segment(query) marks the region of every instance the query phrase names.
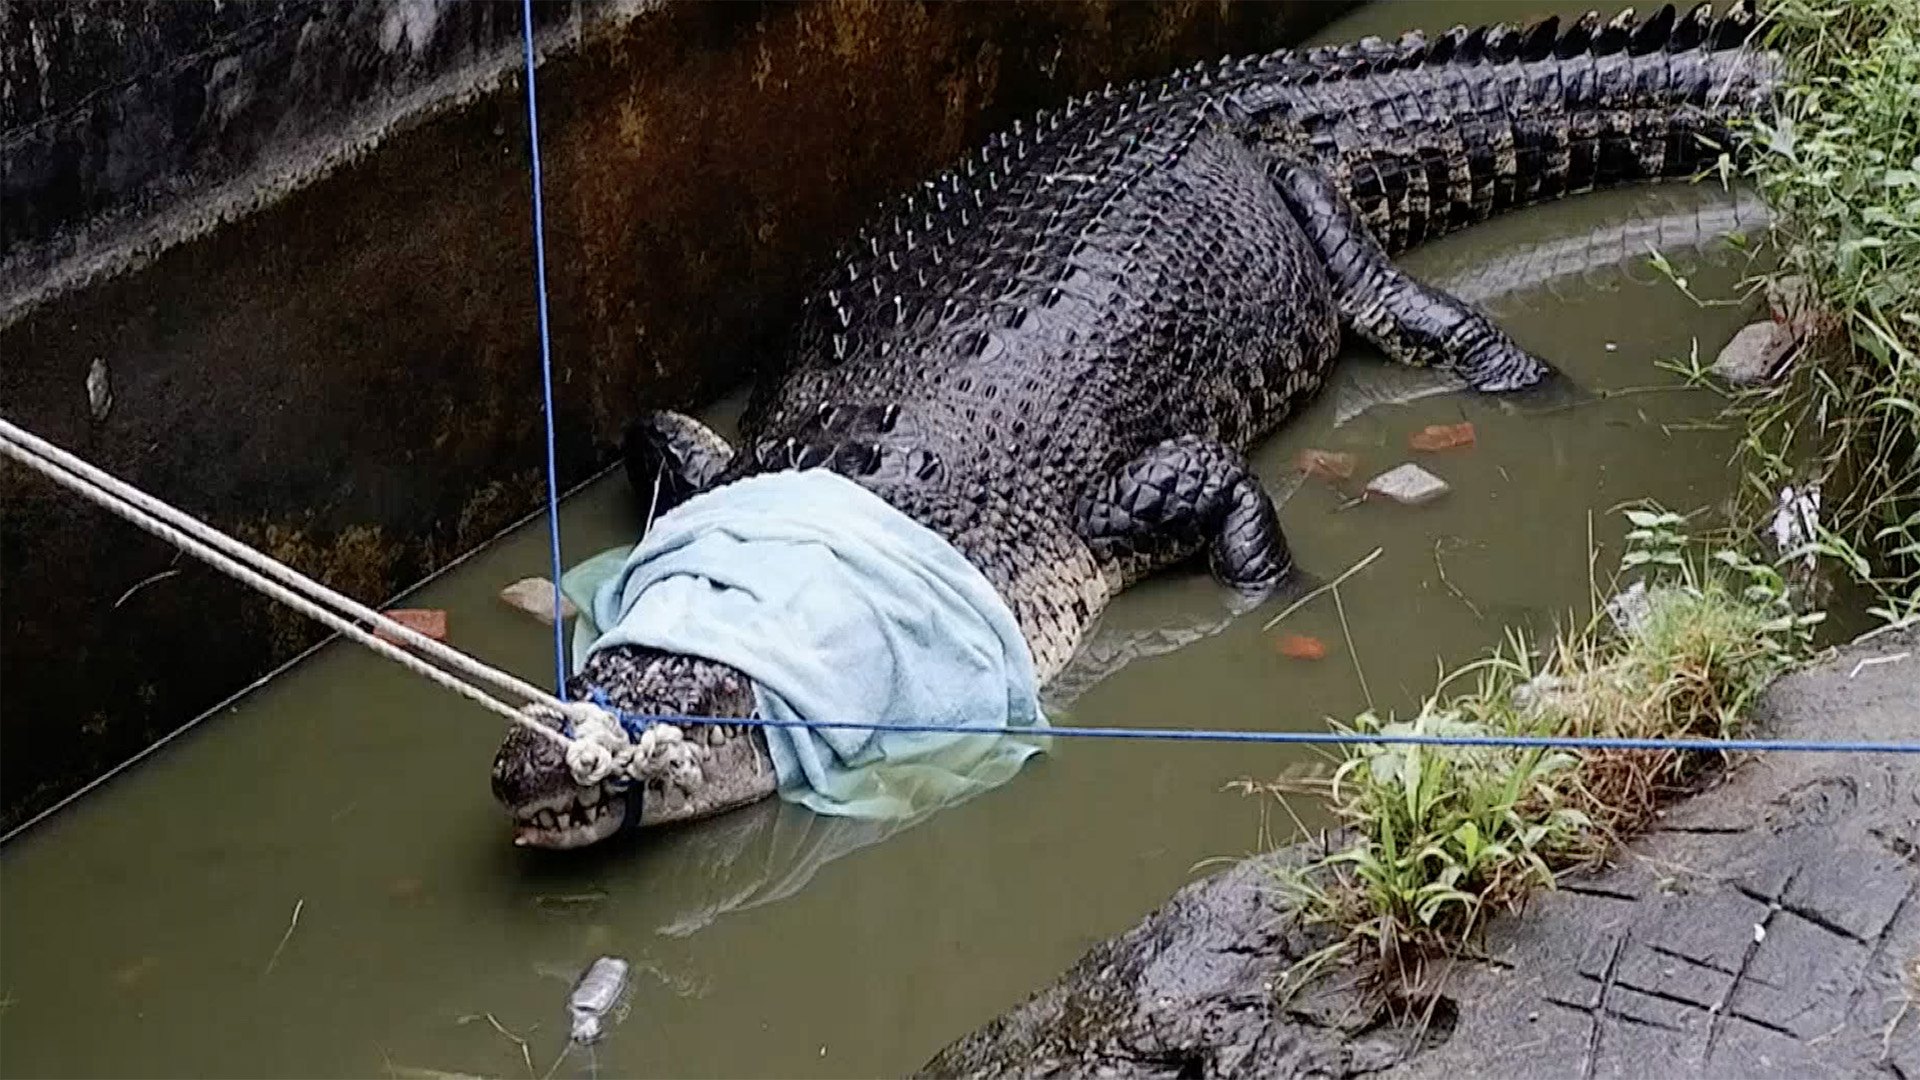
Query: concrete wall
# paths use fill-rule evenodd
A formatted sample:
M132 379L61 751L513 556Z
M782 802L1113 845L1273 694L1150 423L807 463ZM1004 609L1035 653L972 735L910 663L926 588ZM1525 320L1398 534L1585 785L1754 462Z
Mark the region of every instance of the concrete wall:
M337 586L372 602L392 595L542 504L540 420L523 92L516 73L518 4L401 3L10 5L0 9L5 231L0 268L0 413ZM690 407L737 383L766 349L811 270L878 199L963 154L993 127L1073 93L1228 52L1264 51L1300 37L1348 5L1312 2L934 4L850 0L818 3L543 4L541 93L562 484L577 483L609 460L623 421L641 407ZM18 823L316 641L314 627L8 465L0 477L0 828ZM90 373L110 385L110 406L87 391Z
M0 10L0 201L9 211L0 232L0 326L38 302L103 275L120 273L309 182L375 145L395 131L471 100L523 65L520 4L454 0L342 3L331 0L249 0L243 3L106 0L20 4L7 1ZM535 6L536 42L542 54L578 47L588 35L608 32L664 0L566 1Z

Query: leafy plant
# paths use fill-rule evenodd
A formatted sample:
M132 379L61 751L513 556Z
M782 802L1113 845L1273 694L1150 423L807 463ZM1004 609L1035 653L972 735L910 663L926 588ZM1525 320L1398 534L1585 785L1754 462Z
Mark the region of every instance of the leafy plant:
M1520 909L1528 897L1574 868L1601 861L1712 762L1700 754L1661 749L1588 748L1570 752L1518 747L1357 744L1327 778L1265 785L1279 797L1308 793L1326 799L1350 839L1343 847L1279 876L1281 893L1307 922L1333 930L1334 940L1288 973L1287 989L1296 989L1330 962L1368 956L1407 986L1416 983L1425 960L1462 951L1491 914ZM1627 512L1631 530L1620 576L1637 577L1641 603L1610 629L1605 615L1558 636L1542 659L1511 634L1507 647L1448 676L1410 720L1382 720L1370 712L1339 728L1350 732L1635 738L1736 735L1755 696L1773 677L1808 653L1820 615L1795 613L1780 572L1732 550L1701 551L1684 532L1685 518L1654 508ZM1448 696L1448 687L1472 676L1475 688Z
M1779 268L1765 282L1775 294L1804 294L1826 332L1811 359L1784 385L1736 395L1749 429L1742 450L1751 508L1765 514L1782 484L1810 481L1832 494L1825 533L1804 549L1877 593L1874 613L1891 622L1920 618L1920 0L1776 0L1767 10L1772 27L1767 43L1784 57L1788 72L1777 116L1757 122L1746 174L1773 209Z

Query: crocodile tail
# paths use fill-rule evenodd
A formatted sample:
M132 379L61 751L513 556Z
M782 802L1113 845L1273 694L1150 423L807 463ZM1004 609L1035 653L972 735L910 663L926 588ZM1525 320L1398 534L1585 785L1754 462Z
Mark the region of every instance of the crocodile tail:
M1634 181L1695 174L1735 146L1734 127L1768 107L1781 69L1778 58L1757 45L1762 24L1752 0L1741 0L1716 19L1708 2L1678 16L1671 4L1637 22L1630 8L1608 22L1591 12L1563 27L1557 16L1521 29L1501 25L1454 29L1430 41L1416 33L1389 44L1376 41L1295 55L1284 77L1235 96L1252 114L1261 137L1293 153L1308 152L1346 190L1383 245L1394 252L1518 206Z

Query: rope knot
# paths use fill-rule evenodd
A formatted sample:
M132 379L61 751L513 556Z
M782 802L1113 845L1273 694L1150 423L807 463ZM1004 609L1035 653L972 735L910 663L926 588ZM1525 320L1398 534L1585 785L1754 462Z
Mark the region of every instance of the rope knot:
M564 755L569 772L576 783L584 787L596 785L612 776L630 774L634 750L614 715L594 703L575 701L556 704L531 703L520 709L521 714L531 719L550 718L560 721L560 726L569 730L570 737L554 735L564 743Z
M619 717L592 701L576 701L553 705L537 703L527 705L520 711L529 718L546 717L559 720L573 732L566 741L565 760L573 780L581 786L592 786L613 778L642 784L657 780L689 791L704 779L703 763L712 756L705 745L689 738L680 727L665 722L646 726L636 738L630 738Z
M674 724L662 723L649 726L642 732L632 758L631 773L634 780L643 783L656 780L670 782L684 790L690 790L702 781L704 774L701 764L711 755L703 744L688 740L682 729Z
M690 790L704 778L702 764L710 755L705 745L687 739L682 729L669 723L651 726L643 733L641 747L634 757L638 766L635 779L646 780L658 779L671 782L684 790Z

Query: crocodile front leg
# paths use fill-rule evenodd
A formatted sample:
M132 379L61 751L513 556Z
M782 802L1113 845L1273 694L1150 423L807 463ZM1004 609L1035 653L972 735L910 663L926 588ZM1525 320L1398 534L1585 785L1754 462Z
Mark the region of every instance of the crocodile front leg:
M1113 478L1098 487L1080 509L1081 533L1100 565L1118 572L1121 588L1160 568L1182 561L1204 548L1216 578L1244 593L1265 594L1280 584L1293 568L1291 556L1279 527L1274 504L1239 454L1218 442L1185 435L1156 444L1124 466Z
M1484 392L1505 392L1529 389L1557 376L1552 367L1518 346L1484 315L1458 298L1413 279L1395 267L1363 223L1350 201L1315 167L1285 159L1274 166L1273 177L1286 204L1317 249L1333 287L1336 304L1346 324L1392 359L1406 364L1443 366L1454 370L1475 389Z
M634 421L626 430L623 445L623 456L627 477L642 506L649 508L649 521L710 486L732 460L734 452L728 443L704 424L683 414L667 411L651 411Z

